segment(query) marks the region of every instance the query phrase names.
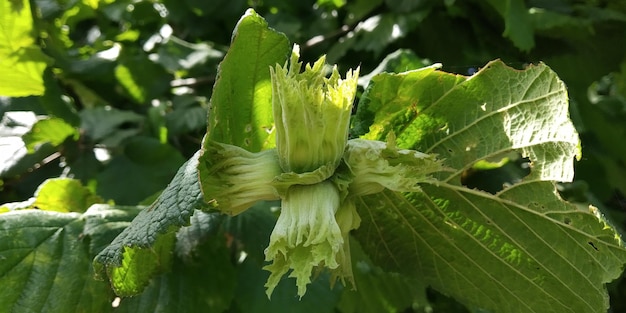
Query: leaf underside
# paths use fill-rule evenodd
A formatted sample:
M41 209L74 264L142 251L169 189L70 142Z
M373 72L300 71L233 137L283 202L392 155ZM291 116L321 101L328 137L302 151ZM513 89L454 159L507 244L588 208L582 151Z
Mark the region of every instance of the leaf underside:
M392 130L398 136L398 146L436 154L454 171L438 174L439 185L422 185L423 193L396 193L389 191L361 198L358 206L363 222L355 236L375 261L390 270L417 277L442 292L453 296L468 305L500 312L606 312L608 300L604 284L620 276L626 253L614 230L606 225L594 210L584 211L562 200L556 192L554 181L570 181L573 177L573 159L579 156L578 137L568 117L567 93L563 84L547 66L540 64L519 72L496 60L471 77L443 73L430 68L398 74L382 74L374 78L357 111L357 121L371 125L365 138L382 139ZM519 182L495 194L467 188L461 184L461 175L477 161L497 156L507 152L517 152L531 160L531 173Z

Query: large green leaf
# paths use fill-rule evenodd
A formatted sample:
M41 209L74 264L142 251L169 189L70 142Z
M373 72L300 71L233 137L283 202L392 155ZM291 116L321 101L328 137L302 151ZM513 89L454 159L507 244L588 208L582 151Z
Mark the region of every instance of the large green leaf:
M149 207L140 212L130 225L105 249L95 258L94 263L97 273L103 277L108 277L115 292L121 296L135 295L141 292L155 274L167 270L171 265L172 257L177 231L183 226L189 225L190 217L195 209L203 207L203 201L198 178L197 166L199 153L197 153L183 165L167 187L155 202Z
M94 255L127 225L138 211L131 208L94 205L85 214L52 212L37 210L23 210L0 214L0 263L0 284L3 288L0 294L0 312L110 312L113 295L106 283L94 280L91 262Z
M44 93L43 73L49 59L35 43L32 14L29 0L14 0L12 1L3 1L0 5L0 95L18 97L32 95L40 95Z
M231 305L237 278L227 245L228 238L222 234L217 234L218 224L222 217L220 213L206 213L196 210L191 219L191 225L180 229L177 235L176 251L171 272L155 277L141 295L134 297L121 299L118 312L148 313L157 312L222 312Z
M215 141L240 146L252 152L258 152L265 146L272 146L273 136L269 136L273 126L273 119L271 101L271 87L269 67L284 63L290 51L289 41L284 34L275 31L267 26L267 22L250 8L238 23L233 33L231 46L223 61L220 63L218 77L212 94L209 116L208 136Z
M423 193L399 193L387 192L362 198L358 204L363 223L355 235L374 260L388 269L416 277L472 307L480 307L499 312L606 312L608 300L604 284L618 277L626 260L626 252L614 230L605 224L594 209L582 211L558 197L553 181L570 181L573 177L573 158L579 155L578 137L569 119L566 89L554 72L542 64L520 71L508 68L500 61L488 64L474 76L468 77L435 71L434 67L397 74L382 74L372 79L372 84L360 105L357 119L370 126L367 138L382 139L392 130L397 134L399 146L436 154L453 170L439 175L439 185L422 185ZM516 151L531 160L531 173L517 183L493 194L465 187L461 182L461 175L477 161Z

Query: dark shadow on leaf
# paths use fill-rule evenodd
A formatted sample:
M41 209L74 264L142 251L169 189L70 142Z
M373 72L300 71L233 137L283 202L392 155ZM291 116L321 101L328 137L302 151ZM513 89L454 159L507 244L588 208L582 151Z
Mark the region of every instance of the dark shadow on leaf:
M507 186L513 185L518 182L530 173L530 160L517 155L505 157L495 162L491 161L482 160L476 163L470 168L462 173L461 180L462 184L469 188L482 190L494 194L502 190Z

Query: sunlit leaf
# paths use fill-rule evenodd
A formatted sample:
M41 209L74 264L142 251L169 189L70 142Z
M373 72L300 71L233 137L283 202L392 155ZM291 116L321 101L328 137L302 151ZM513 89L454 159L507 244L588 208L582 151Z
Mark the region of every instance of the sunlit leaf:
M26 0L16 0L12 1L3 1L0 5L0 95L16 97L35 95L40 95L44 93L43 73L50 60L35 43L35 37L30 2Z
M49 143L56 147L61 144L69 137L78 138L78 132L75 128L68 124L64 120L57 118L47 118L39 121L33 125L29 132L22 136L22 138L26 144L26 148L30 154L35 151L37 147L45 143Z
M92 204L104 202L103 200L87 188L81 185L80 181L66 178L60 178L56 179L49 179L42 184L35 193L35 198L32 207L47 211L66 212L85 212Z
M359 116L370 123L368 138L383 138L392 129L397 135L400 146L438 155L455 172L438 175L439 183L422 185L423 193L384 193L362 198L358 204L363 222L356 235L374 260L389 269L416 277L472 307L480 307L499 312L569 312L573 307L578 312L605 312L609 304L604 284L620 276L626 253L614 230L606 225L593 209L583 211L559 198L553 181L570 181L573 177L573 159L579 155L578 137L568 117L567 93L564 86L547 66L541 64L522 71L510 69L500 62L492 62L472 77L447 74L431 68L398 74L383 74L374 78ZM476 162L508 151L520 153L531 160L531 173L521 181L494 194L467 188L461 184L462 173Z
M241 146L249 151L256 152L265 146L272 146L268 142L273 125L271 98L271 87L269 67L284 63L291 49L289 42L285 35L277 32L267 26L267 22L250 8L238 23L233 33L231 47L219 67L218 77L214 87L210 105L208 135L212 139L219 142Z

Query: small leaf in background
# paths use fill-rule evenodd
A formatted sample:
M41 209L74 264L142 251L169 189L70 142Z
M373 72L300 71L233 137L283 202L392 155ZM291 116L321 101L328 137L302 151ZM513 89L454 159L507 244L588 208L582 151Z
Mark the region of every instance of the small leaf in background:
M172 102L173 111L169 112L165 117L165 123L170 134L176 135L192 131L205 130L207 125L207 109L208 105L206 99L201 97L196 97L189 95L182 95L174 98Z
M80 112L81 125L81 129L84 130L85 134L95 142L114 147L120 144L120 142L127 138L138 134L141 130L142 125L144 121L144 117L131 111L125 111L108 107L98 107L90 109L85 109Z
M284 63L291 50L288 39L282 34L275 31L267 26L267 22L250 8L238 23L233 33L231 46L223 61L220 63L218 76L214 88L210 106L208 134L209 138L217 142L225 143L240 146L249 151L256 152L271 145L268 141L274 141L270 136L270 132L273 126L273 121L271 101L271 87L269 67Z
M507 0L503 1L495 0L488 0L489 4L495 8L504 20L505 28L502 36L509 38L517 48L523 51L529 51L535 46L533 25L531 22L531 16L529 13L523 0Z
M94 259L94 266L98 275L103 278L108 278L115 292L121 296L137 295L150 283L150 279L157 273L168 270L172 263L172 252L174 248L176 231L183 226L189 225L189 220L195 209L203 208L203 201L197 171L199 153L197 153L183 165L167 187L160 196L151 206L140 212L131 225L127 228L105 249Z
M373 52L377 57L382 51L385 46L394 42L407 35L409 31L415 27L424 19L428 16L431 10L425 9L409 13L403 14L388 13L375 15L370 17L366 20L361 22L351 31L345 36L340 39L328 52L328 62L332 64L338 60L348 54L349 50Z
M44 182L35 193L35 200L32 206L41 210L61 212L76 212L80 213L84 212L93 204L104 201L92 192L92 191L85 187L78 180L63 178L57 179L50 179Z
M183 70L187 71L195 67L206 66L209 60L218 60L222 59L224 55L221 51L217 50L210 45L205 43L198 43L196 44L187 42L175 36L170 36L165 43L161 44L159 47L154 61L159 64L172 73Z
M35 123L29 131L29 132L22 136L29 153L33 153L36 149L38 147L45 143L49 143L53 146L58 146L64 142L69 137L73 137L74 140L77 140L79 135L77 130L63 120L58 118L46 118Z
M3 1L0 5L0 95L14 97L19 97L33 95L42 95L44 92L43 73L47 65L51 60L41 51L40 47L36 45L33 26L32 13L29 0L14 0L12 1Z
M357 114L369 128L368 138L379 139L394 130L399 146L437 154L455 172L438 174L439 184L422 184L423 193L396 193L390 192L364 197L357 203L363 222L356 236L368 254L385 268L418 278L442 292L451 295L467 305L499 312L570 312L573 307L579 312L605 312L609 305L604 284L618 277L626 259L626 252L614 230L606 225L594 209L583 211L559 198L553 181L570 181L573 177L573 159L579 156L578 137L568 116L567 94L564 85L548 67L542 64L519 71L508 68L500 62L493 62L471 77L442 73L430 68L398 74L382 74L372 79L372 86L363 98L367 100ZM517 183L505 188L494 195L462 186L461 176L477 162L505 153L516 152L531 160L530 174Z
M374 70L367 74L359 76L359 86L367 87L372 77L383 72L402 72L422 68L432 64L429 60L420 58L413 51L404 49L399 49L387 55Z
M0 285L5 287L0 295L1 310L13 312L110 312L113 296L107 283L93 279L94 274L91 261L97 250L107 243L101 241L101 237L111 239L133 218L136 211L119 209L115 207L100 206L83 214L71 213L48 212L39 210L23 210L0 214L0 256ZM90 244L99 241L97 248ZM116 216L114 221L108 219L112 215Z

